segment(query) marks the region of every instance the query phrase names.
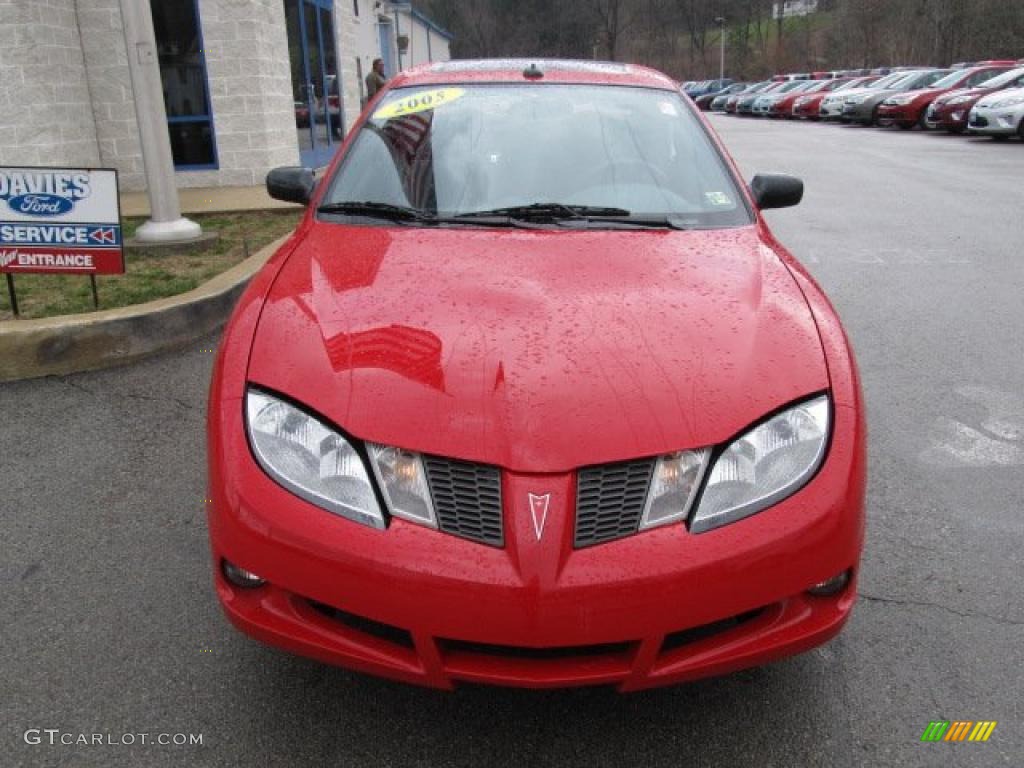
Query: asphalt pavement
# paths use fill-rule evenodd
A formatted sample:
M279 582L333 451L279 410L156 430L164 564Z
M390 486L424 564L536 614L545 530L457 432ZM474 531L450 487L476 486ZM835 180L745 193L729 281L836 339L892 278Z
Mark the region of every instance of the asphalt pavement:
M0 765L144 766L171 765L552 766L1018 766L1024 763L1024 595L1021 550L1024 543L1024 197L1024 143L715 116L714 123L748 178L759 170L795 173L807 182L802 206L768 214L776 234L808 267L834 300L858 354L868 407L870 466L867 539L857 608L845 632L822 649L777 664L695 684L625 696L603 689L537 692L469 687L445 694L378 680L286 655L241 636L223 619L212 591L204 516L204 408L215 339L131 367L0 386L0 616ZM988 743L920 743L931 720L997 720ZM200 735L202 745L141 744L141 734ZM135 744L58 744L80 736Z

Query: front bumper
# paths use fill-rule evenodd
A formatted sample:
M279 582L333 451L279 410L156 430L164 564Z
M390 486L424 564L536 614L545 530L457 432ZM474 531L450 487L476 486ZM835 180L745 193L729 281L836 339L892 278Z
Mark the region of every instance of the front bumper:
M872 101L868 101L857 104L850 104L844 103L841 114L842 119L857 122L868 123L872 121L874 114L874 110L877 102Z
M827 102L823 101L819 107L819 117L825 120L839 119L842 115L844 104L842 101Z
M1016 107L1001 108L989 107L972 109L968 119L968 132L984 135L994 135L1011 136L1017 133L1024 118L1024 106L1014 106Z
M847 620L856 596L856 573L863 539L864 441L861 416L849 406L837 406L830 454L816 477L798 493L770 509L736 523L693 536L679 523L586 549L573 549L574 475L526 475L504 471L505 548L488 547L396 519L382 532L325 513L278 486L252 461L243 431L241 401L211 401L209 526L214 564L225 559L267 579L266 586L242 590L230 584L216 567L216 590L227 616L241 630L265 642L322 661L412 683L447 689L462 681L532 687L614 684L624 692L720 674L802 652L833 638ZM544 536L537 540L526 499L540 487L552 494ZM852 581L838 596L813 598L806 589L848 569Z
M919 113L915 110L908 106L888 106L883 104L878 107L877 114L879 126L887 127L894 125L914 125L919 118Z

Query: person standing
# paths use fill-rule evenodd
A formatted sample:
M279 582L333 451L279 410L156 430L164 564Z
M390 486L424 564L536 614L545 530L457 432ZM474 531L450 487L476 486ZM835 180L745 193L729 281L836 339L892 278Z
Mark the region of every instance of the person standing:
M368 101L373 99L376 94L384 85L387 79L384 73L383 59L379 58L373 59L371 71L367 75L365 79L367 96Z

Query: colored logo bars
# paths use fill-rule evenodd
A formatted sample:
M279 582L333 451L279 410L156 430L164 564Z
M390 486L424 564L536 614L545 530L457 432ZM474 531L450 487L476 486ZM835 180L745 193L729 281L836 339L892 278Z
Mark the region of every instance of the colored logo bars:
M974 741L983 742L988 740L997 725L997 721L931 721L920 738L922 742L935 742L944 741L951 742Z

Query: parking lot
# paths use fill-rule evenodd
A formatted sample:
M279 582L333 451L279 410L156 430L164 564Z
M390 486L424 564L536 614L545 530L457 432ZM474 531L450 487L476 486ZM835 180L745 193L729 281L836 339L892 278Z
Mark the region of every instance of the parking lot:
M604 689L538 692L466 687L448 695L364 677L270 650L235 632L222 616L212 591L204 516L204 406L216 337L179 353L104 372L0 385L0 518L4 526L2 692L4 765L234 765L513 766L712 765L802 766L919 765L1016 766L1024 762L1024 591L1020 587L1024 494L1024 359L1022 352L1024 263L1021 194L1024 145L950 136L715 116L711 118L748 179L757 170L802 175L807 187L802 207L769 214L775 233L808 267L837 305L858 355L869 414L868 532L857 608L844 634L820 650L777 664L695 684L623 697ZM202 733L201 746L26 745L25 730L50 728L73 734ZM998 720L988 743L923 744L920 735L930 720Z

